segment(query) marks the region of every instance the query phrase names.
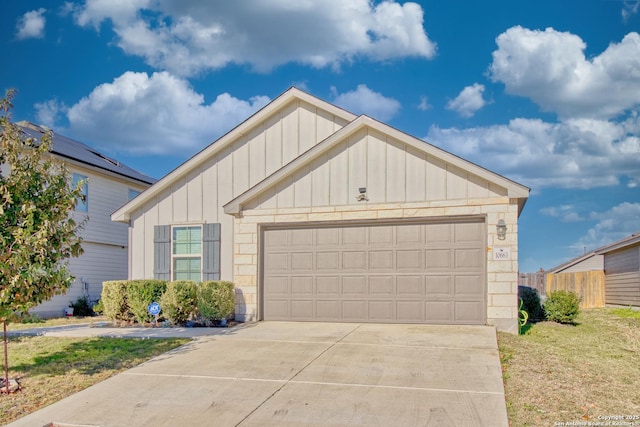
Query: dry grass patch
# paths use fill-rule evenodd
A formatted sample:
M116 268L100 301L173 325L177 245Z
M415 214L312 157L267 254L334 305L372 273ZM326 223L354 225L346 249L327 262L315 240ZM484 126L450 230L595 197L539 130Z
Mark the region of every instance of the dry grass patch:
M512 426L552 426L557 422L571 422L598 421L598 416L611 415L640 415L640 389L637 384L640 377L640 318L621 317L609 309L591 309L582 311L575 326L544 322L533 325L525 335L498 334L500 354L502 364L509 419Z
M36 337L13 337L9 339L9 353L10 377L19 379L22 389L16 393L8 395L0 394L0 425L3 425L108 378L120 372L186 343L189 339L128 339L106 338L66 338L38 336Z
M62 326L84 324L96 324L100 322L110 322L105 316L95 316L93 317L64 317L48 319L40 319L36 317L30 318L21 323L13 322L7 324L8 331L42 328L58 326ZM1 327L0 332L1 334Z

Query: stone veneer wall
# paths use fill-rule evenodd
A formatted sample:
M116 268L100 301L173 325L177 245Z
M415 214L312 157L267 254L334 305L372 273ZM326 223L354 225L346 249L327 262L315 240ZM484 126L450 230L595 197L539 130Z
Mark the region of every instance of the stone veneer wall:
M241 321L258 321L258 226L262 224L330 221L408 218L430 218L452 216L477 215L486 215L487 233L487 322L500 330L517 333L517 319L518 229L517 223L518 213L517 200L504 197L495 198L423 203L369 204L341 206L248 210L241 213L234 221L234 282L236 286L236 318ZM494 261L492 247L510 248L510 260ZM497 240L496 225L499 219L503 219L507 226L506 240Z

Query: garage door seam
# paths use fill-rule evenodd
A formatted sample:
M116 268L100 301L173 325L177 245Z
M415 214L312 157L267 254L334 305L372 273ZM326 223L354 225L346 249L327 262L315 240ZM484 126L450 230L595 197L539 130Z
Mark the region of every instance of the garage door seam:
M304 366L297 371L291 378L287 380L270 395L262 402L258 405L249 413L241 420L234 427L238 427L254 413L263 406L278 393L288 384L292 382L297 376L314 362L335 346L362 326L362 324L357 324L357 326L344 335L339 339L334 342L326 348Z

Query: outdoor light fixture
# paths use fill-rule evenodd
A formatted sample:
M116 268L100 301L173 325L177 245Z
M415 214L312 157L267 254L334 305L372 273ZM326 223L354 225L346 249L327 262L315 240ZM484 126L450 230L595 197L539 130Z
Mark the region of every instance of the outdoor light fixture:
M356 197L357 201L368 201L369 199L367 198L366 191L366 187L360 187L359 190L359 195Z
M507 227L503 219L500 219L497 224L496 226L497 236L499 240L505 240L506 236Z

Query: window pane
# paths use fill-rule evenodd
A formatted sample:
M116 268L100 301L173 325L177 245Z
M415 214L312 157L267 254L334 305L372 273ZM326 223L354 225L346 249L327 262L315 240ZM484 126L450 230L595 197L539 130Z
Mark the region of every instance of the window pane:
M202 238L201 233L201 227L173 227L173 254L179 255L192 254L196 255L201 253Z
M75 209L78 211L88 212L88 188L87 177L76 173L72 173L72 187L75 188L80 181L84 181L82 188L82 197L78 198Z
M176 280L191 280L199 282L201 279L201 261L200 257L192 257L190 258L174 258L173 279Z

